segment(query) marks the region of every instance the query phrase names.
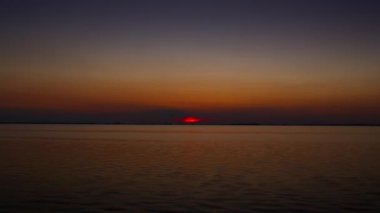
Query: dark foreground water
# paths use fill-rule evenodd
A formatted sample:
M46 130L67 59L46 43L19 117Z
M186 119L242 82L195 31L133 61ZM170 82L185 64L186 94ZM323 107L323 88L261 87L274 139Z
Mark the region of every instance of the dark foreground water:
M358 212L363 211L380 212L380 127L308 127L222 126L158 126L100 125L0 125L0 212L108 211L159 211L264 212L275 211L304 212Z

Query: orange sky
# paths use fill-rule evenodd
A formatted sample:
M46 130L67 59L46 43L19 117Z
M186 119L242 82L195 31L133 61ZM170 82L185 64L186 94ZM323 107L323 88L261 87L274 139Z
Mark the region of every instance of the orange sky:
M54 64L32 64L34 65L17 64L10 68L14 69L25 70L20 76L16 73L8 73L1 81L1 96L3 100L0 106L4 108L10 107L25 108L46 108L74 110L96 109L106 107L110 108L130 105L153 106L187 109L219 109L256 107L287 108L291 107L302 108L325 107L329 105L379 105L379 96L377 81L379 74L375 73L355 73L353 68L347 68L345 64L323 65L317 66L324 71L315 71L315 64L310 67L311 71L306 67L300 67L295 64L258 64L263 62L255 62L255 58L224 61L215 59L219 56L210 53L209 57L215 60L207 59L203 60L191 58L180 59L169 62L164 60L158 61L139 57L139 64L127 61L110 62L101 58L93 58L90 66L86 68L83 64L69 66L66 62Z

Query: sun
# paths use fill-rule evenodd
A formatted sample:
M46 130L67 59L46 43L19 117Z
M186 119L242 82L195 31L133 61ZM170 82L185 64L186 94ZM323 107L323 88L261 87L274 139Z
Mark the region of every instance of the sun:
M200 118L192 116L188 116L190 117L186 117L182 119L183 122L189 124L194 124L200 122L201 120Z

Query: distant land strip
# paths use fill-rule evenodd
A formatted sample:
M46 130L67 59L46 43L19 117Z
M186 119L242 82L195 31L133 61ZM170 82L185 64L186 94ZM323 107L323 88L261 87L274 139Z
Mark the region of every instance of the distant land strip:
M369 124L365 123L346 123L348 124L340 123L202 123L190 124L179 122L4 122L0 121L0 124L45 124L78 125L188 125L192 126L197 125L195 126L208 125L226 125L249 126L380 126L380 123Z

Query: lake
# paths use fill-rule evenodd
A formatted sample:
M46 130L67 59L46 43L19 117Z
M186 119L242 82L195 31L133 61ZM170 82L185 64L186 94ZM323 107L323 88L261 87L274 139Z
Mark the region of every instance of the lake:
M278 211L299 212L380 212L380 127L294 126L259 126L151 125L5 125L0 125L0 212L7 212L102 211L119 211L146 212L154 211L179 212L274 212Z

